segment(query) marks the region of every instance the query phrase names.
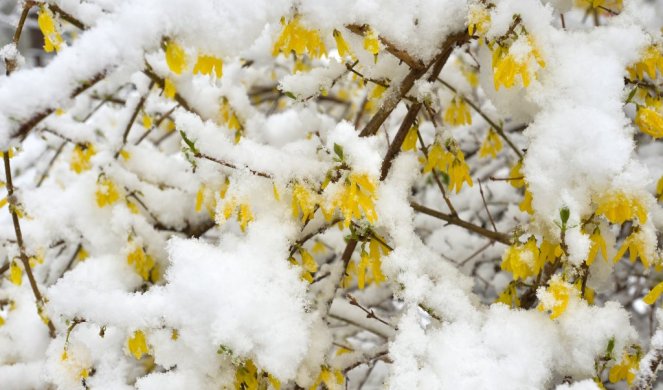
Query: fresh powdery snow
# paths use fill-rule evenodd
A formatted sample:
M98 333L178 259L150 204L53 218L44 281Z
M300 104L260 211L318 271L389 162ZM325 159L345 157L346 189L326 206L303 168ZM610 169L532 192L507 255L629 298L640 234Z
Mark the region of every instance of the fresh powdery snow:
M0 301L0 389L10 389L426 389L649 389L663 386L663 312L656 308L663 289L663 1L653 0L85 0L4 1L1 54L7 75L0 76Z

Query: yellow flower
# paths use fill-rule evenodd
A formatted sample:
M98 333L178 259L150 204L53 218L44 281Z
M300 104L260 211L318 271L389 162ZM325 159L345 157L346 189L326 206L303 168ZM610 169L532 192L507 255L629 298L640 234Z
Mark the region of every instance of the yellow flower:
M379 39L377 33L372 29L370 28L365 32L363 45L365 50L374 55L375 62L377 62L377 58L379 51Z
M138 361L141 357L149 352L146 340L145 335L141 330L136 330L133 334L128 340L127 344L130 352Z
M164 89L163 89L165 97L172 99L175 97L176 93L176 88L174 82L169 78L165 78L164 83Z
M284 18L281 23L285 25L274 46L272 55L276 56L281 52L288 56L292 51L299 57L306 53L310 56L315 58L319 58L326 54L326 49L318 30L314 30L308 29L301 25L299 16L297 15L286 24Z
M254 220L254 219L249 203L243 203L239 205L239 210L237 216L238 221L240 224L241 232L245 232L247 227L250 222Z
M293 188L292 193L292 201L291 205L293 217L297 219L301 216L302 223L313 217L317 203L318 205L317 195L304 185L300 183L296 183Z
M651 261L648 255L648 250L645 239L644 234L641 230L637 229L629 235L624 241L614 258L614 262L618 262L622 258L627 250L629 251L629 261L634 262L639 257L645 268L649 268Z
M524 175L522 172L522 167L523 161L519 160L511 169L509 175L511 179L509 182L514 188L522 188L525 184Z
M533 198L532 195L527 186L524 193L524 197L522 201L519 205L519 209L524 212L526 212L531 215L534 211L532 205Z
M127 262L129 265L133 265L136 271L145 281L149 280L150 275L150 271L154 268L155 262L152 256L146 253L142 247L138 245L132 244L135 247L127 254Z
M235 378L235 389L240 390L259 390L259 383L257 369L255 365L252 360L248 359L236 369Z
M655 45L650 45L645 50L641 59L627 69L630 75L633 80L637 79L644 80L644 75L647 74L651 80L656 80L657 70L663 74L663 56L659 47Z
M544 264L548 262L552 262L563 254L563 250L560 244L551 242L546 239L544 239L541 244L539 257L537 265L542 268Z
M463 152L457 148L453 161L449 164L447 173L449 177L449 187L452 192L455 188L456 193L459 193L462 187L463 183L467 183L471 187L473 186L473 182L470 176L469 168L465 161Z
M541 302L538 307L538 311L550 310L550 318L554 319L560 316L565 311L568 306L569 300L572 295L577 295L577 290L570 284L562 280L559 275L555 275L551 279L546 290L539 292Z
M148 114L144 113L142 116L142 123L144 128L149 129L151 128L153 123L152 119Z
M490 128L486 135L486 137L483 142L480 148L479 153L479 157L483 158L489 156L496 158L498 152L502 150L503 146L502 142L498 134L494 129Z
M353 58L354 58L354 55L342 35L340 31L334 29L333 34L337 47L337 51L338 51L340 57L343 58L349 56Z
M223 122L231 131L235 131L235 135L234 142L237 143L240 141L242 132L242 126L240 121L234 109L230 105L228 100L225 97L222 101L220 110L222 123Z
M663 292L663 282L660 282L653 288L643 297L643 301L647 304L651 305L655 303Z
M620 362L612 367L609 372L609 379L611 383L616 383L622 380L626 380L629 385L633 382L636 376L637 371L639 367L639 358L637 355L633 355L626 353L624 353Z
M374 208L374 203L376 199L376 183L366 174L350 173L341 190L336 193L332 200L332 205L338 208L344 217L343 225L347 228L349 226L352 219L358 219L364 216L371 223L377 222L377 215Z
M369 268L370 268L372 276L372 280L377 285L386 280L386 278L381 269L381 260L382 254L389 254L389 249L376 239L372 238L369 243L369 252L367 252L362 249L360 256L360 261L356 270L359 289L363 289L367 281L366 274Z
M504 47L499 45L494 49L492 59L492 65L494 73L494 87L498 91L501 85L506 88L510 88L514 86L516 81L516 76L520 76L523 86L528 88L531 78L530 64L536 62L540 68L545 67L545 63L542 58L532 38L528 36L526 37L530 50L526 55L519 55L517 56L510 51L510 47Z
M538 274L543 266L535 240L532 236L525 244L517 243L507 248L502 258L501 269L508 272L511 272L515 280L527 278Z
M101 208L114 203L119 199L119 194L117 189L114 183L109 179L105 176L101 176L97 183L96 189L96 193L95 193L97 205Z
M637 217L641 225L647 221L647 211L641 199L635 195L627 194L622 191L611 190L604 194L602 194L598 200L598 206L595 213L604 215L609 222L617 224L621 224L628 220L631 220Z
M641 131L649 135L654 138L659 138L663 137L663 115L653 108L644 106L640 106L637 110L635 121L635 124L639 127Z
M444 116L444 120L448 125L453 126L459 126L472 123L471 115L467 103L463 99L459 97L455 97L451 102L449 106L446 110Z
M222 59L214 56L208 55L199 55L193 69L193 73L196 74L200 73L204 75L211 75L213 71L217 78L221 78L223 73L223 63Z
M70 164L70 168L75 172L79 174L84 171L91 169L91 164L90 160L92 156L96 153L93 144L76 144L72 153Z
M427 173L431 172L436 167L438 170L446 172L449 165L454 159L454 155L449 152L439 144L440 143L435 142L429 151L427 160L423 172Z
M173 41L169 40L166 45L166 50L165 55L167 64L170 70L174 73L178 75L182 73L186 66L186 54L183 48Z
M470 36L474 36L475 34L480 37L483 37L489 28L491 19L489 11L483 6L477 3L473 3L469 8L468 21L468 32Z
M662 175L657 184L656 190L657 198L659 201L663 201L663 177Z
M590 237L591 245L589 253L586 262L588 266L593 263L600 249L603 259L607 261L608 258L607 253L606 243L601 234L600 228L596 227Z
M324 384L327 390L339 390L344 388L345 378L341 370L336 369L332 369L326 366L323 366L319 375L313 385L309 387L309 390L317 390L321 384Z
M23 271L21 267L19 265L17 261L13 260L12 260L10 264L10 281L14 284L18 286L22 285L22 279Z
M43 6L40 6L38 17L38 25L44 37L44 50L47 52L51 52L54 50L60 50L63 40L59 31L57 30L55 21L52 12L47 8Z
M520 300L518 296L516 287L514 283L510 283L499 295L496 302L502 303L513 308L520 307Z
M418 138L418 126L414 126L409 129L409 130L402 145L401 150L403 151L416 150L416 145Z

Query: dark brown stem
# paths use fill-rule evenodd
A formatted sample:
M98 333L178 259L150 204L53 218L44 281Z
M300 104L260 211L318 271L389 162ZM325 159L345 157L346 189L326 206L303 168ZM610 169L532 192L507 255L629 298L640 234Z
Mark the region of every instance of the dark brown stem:
M415 202L411 202L410 205L416 211L445 221L449 223L466 229L470 231L481 235L490 239L507 245L511 245L511 240L509 236L503 233L493 231L463 220L458 217L443 213L439 211L428 208Z
M7 197L9 204L9 209L12 219L17 243L19 250L19 256L29 280L32 291L37 303L38 314L42 315L44 301L31 268L29 260L25 248L19 220L17 212L18 204L14 192L14 188L12 179L9 152L8 150L3 153L4 166L6 181L6 185L8 193ZM55 338L55 328L50 319L46 318L46 324L49 330L49 334L51 338Z

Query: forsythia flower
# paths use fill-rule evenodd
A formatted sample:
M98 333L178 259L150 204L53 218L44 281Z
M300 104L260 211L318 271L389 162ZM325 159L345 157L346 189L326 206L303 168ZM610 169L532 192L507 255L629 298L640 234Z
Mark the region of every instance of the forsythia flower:
M528 36L525 38L521 37L515 42L508 47L498 46L494 49L492 59L492 65L494 73L494 86L497 91L501 85L508 89L515 85L516 76L520 76L523 86L528 88L531 78L531 72L530 68L533 62L537 63L540 68L545 67L545 63L542 58L532 38ZM529 52L526 54L516 54L511 51L514 45L529 45Z
M142 123L144 128L149 129L152 127L153 123L152 119L149 114L144 113L142 116Z
M662 175L657 184L656 190L657 198L659 201L663 201L663 177Z
M659 138L663 137L663 115L653 107L639 106L636 113L635 124L639 127L641 131L649 135L654 138Z
M606 242L602 236L600 229L596 227L590 237L591 245L589 253L586 262L588 266L593 263L599 251L600 250L604 260L608 260L607 253Z
M531 276L537 275L543 266L543 263L536 245L536 241L532 236L525 244L517 243L507 248L502 258L501 269L512 273L514 279L525 279Z
M302 223L313 217L314 212L317 204L317 194L316 194L304 185L300 183L296 183L293 188L292 193L292 201L291 205L293 217L297 219L301 215Z
M366 50L370 53L374 55L375 61L377 61L377 57L379 52L379 41L378 36L373 29L370 28L365 32L363 45Z
M331 369L325 366L323 366L321 371L318 377L312 386L309 387L309 390L314 390L319 389L320 385L324 383L326 390L339 390L344 388L345 378L341 370L335 369Z
M332 200L332 205L338 208L344 217L344 226L348 227L352 219L357 219L362 218L362 213L371 224L377 221L377 215L374 208L374 203L376 199L376 183L366 174L351 173L348 177L340 191L338 191Z
M634 195L627 194L621 191L609 191L601 196L598 200L598 206L595 213L604 215L611 223L620 224L637 217L641 225L647 221L647 211L640 198Z
M468 32L470 36L474 36L475 34L481 38L485 35L489 27L491 19L489 11L483 6L479 4L475 3L470 5L468 17Z
M300 275L302 279L310 283L314 281L312 274L316 273L318 269L318 265L314 258L308 251L303 248L302 247L299 251L301 259L300 263L297 262L295 258L291 257L290 262L294 265L299 265L303 268Z
M510 178L509 183L515 188L520 188L525 186L524 175L522 172L522 167L523 161L519 160L510 170Z
M663 56L659 47L655 45L649 45L640 60L627 69L630 75L631 79L635 80L636 79L644 80L644 75L647 74L651 80L656 80L657 70L663 74Z
M242 126L234 110L231 106L228 100L225 97L222 102L220 111L222 120L230 130L235 130L235 143L239 142L241 135Z
M18 286L22 285L22 280L23 270L15 260L13 260L10 264L10 281L14 284Z
M629 259L632 263L639 257L644 267L648 269L652 261L649 257L648 250L643 231L639 229L637 229L629 235L624 241L614 258L615 262L619 261L624 255L627 250L629 251Z
M129 265L133 265L136 271L145 281L149 280L151 271L155 268L155 261L151 255L145 253L144 249L141 246L133 244L134 246L133 250L130 251L127 256L127 262Z
M520 300L517 294L516 287L514 283L510 283L499 295L496 302L502 303L509 306L513 308L520 306Z
M479 153L479 157L483 158L489 156L496 157L498 152L502 150L503 146L502 142L498 134L494 129L490 128L486 135L486 137L483 142L480 148Z
M170 70L174 73L178 75L182 73L186 66L186 54L183 48L175 42L171 40L167 42L165 55L167 64Z
M214 56L208 55L199 55L193 69L193 73L196 74L200 73L204 75L211 75L213 71L217 78L221 78L223 73L223 61L219 58Z
M633 355L626 353L624 353L620 362L612 367L609 372L609 379L611 383L616 383L622 380L626 380L629 385L634 381L639 365L639 358L637 355Z
M96 153L93 145L89 144L76 144L73 151L70 163L70 167L74 172L79 173L91 169L91 164L90 159Z
M418 129L416 126L412 126L409 130L402 145L401 150L403 151L416 150L416 145L418 138Z
M653 288L643 297L643 301L647 304L651 305L652 304L657 300L663 292L663 282L660 282Z
M144 355L148 354L149 351L146 340L145 335L141 330L138 330L133 333L132 337L129 338L127 342L128 348L131 354L138 360Z
M449 187L452 192L455 188L456 193L459 193L462 187L463 183L467 183L471 187L473 186L473 182L470 176L469 168L465 161L463 152L459 149L457 149L453 161L449 164L447 173L449 177Z
M169 78L165 78L164 83L164 89L163 87L164 95L168 98L172 99L175 97L176 93L176 88L173 81Z
M338 51L340 57L343 58L347 56L354 58L354 55L350 49L347 43L343 37L340 31L334 29L333 34L337 47L337 51Z
M366 282L366 272L370 267L372 275L372 280L378 285L387 279L381 271L381 252L386 255L391 251L375 238L371 238L369 245L369 251L368 253L362 249L359 263L356 270L357 275L358 287L360 289L364 289Z
M459 97L455 97L451 102L449 106L446 110L444 116L444 121L451 126L459 126L472 123L470 111L467 104L463 99Z
M47 52L51 52L54 50L59 50L63 42L60 32L57 30L55 21L52 12L47 8L41 5L38 16L38 25L44 37L44 50Z
M326 54L326 48L319 34L318 30L307 29L301 25L299 16L296 16L286 24L284 19L281 20L284 27L282 31L274 45L272 55L276 56L281 52L288 56L292 52L301 57L304 53L308 53L310 57L319 58Z
M550 318L554 319L560 316L566 309L568 305L570 297L573 295L577 295L577 290L570 284L562 280L559 275L555 275L551 279L546 289L541 288L536 292L541 302L538 307L538 310L542 311L547 310L551 311Z
M265 372L259 372L257 368L251 359L248 359L236 368L234 386L235 390L254 390L267 389L267 383L263 381L265 377L274 390L280 390L280 382L274 377L272 375Z
M223 206L223 211L222 213L224 220L228 220L237 209L236 218L240 225L241 231L245 233L248 224L254 220L254 217L249 204L247 203L242 203L238 204L237 200L233 198L226 201Z
M97 183L96 189L96 193L95 193L97 205L101 208L114 203L119 199L119 194L115 184L109 179L105 176L101 176Z
M454 155L449 152L438 143L436 141L430 149L428 155L427 161L423 171L425 173L430 173L435 167L441 171L446 171L448 166L454 159Z
M519 204L519 208L521 211L526 212L531 215L534 211L532 205L532 201L533 199L532 194L529 190L527 186L526 186L523 199L521 203Z

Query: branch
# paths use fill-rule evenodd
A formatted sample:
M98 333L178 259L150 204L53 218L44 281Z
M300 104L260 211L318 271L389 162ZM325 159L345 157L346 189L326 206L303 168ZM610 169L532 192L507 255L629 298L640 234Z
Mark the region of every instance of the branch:
M3 154L4 165L6 180L6 185L8 193L7 197L9 204L9 209L12 219L17 243L19 250L19 256L29 280L32 291L37 303L37 307L38 313L42 316L44 301L31 268L28 256L27 256L17 211L18 206L16 197L14 194L14 189L11 172L9 151L5 151ZM43 317L48 328L50 337L54 339L56 330L53 324L49 318Z
M439 211L428 208L415 202L411 202L410 205L416 211L445 221L451 224L461 227L490 239L507 245L511 245L511 241L508 235L490 230L463 220L458 217L443 213Z
M653 384L657 379L657 373L660 368L663 361L663 331L660 327L653 336L651 340L651 344L649 352L640 360L639 369L634 384L629 388L632 390L647 390L652 389Z

